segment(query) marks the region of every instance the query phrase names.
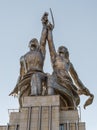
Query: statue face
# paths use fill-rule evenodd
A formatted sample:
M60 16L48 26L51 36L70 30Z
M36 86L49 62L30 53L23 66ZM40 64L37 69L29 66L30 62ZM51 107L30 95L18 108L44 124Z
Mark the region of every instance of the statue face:
M33 41L30 45L30 49L32 50L36 50L37 48L37 43L36 45Z
M38 49L38 45L39 47L37 39L32 39L29 44L30 50L34 51L34 50Z
M61 45L58 49L58 52L59 56L67 58L69 57L69 53L66 47L62 46Z

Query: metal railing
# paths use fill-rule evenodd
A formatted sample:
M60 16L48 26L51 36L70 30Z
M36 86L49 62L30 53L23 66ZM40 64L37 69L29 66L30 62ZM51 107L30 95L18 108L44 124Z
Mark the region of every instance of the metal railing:
M12 112L19 112L19 109L8 109L8 114L10 114Z

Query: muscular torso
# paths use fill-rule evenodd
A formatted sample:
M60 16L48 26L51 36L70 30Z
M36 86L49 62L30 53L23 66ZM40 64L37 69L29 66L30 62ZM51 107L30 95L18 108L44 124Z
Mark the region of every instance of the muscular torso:
M28 51L30 52L26 53L23 57L25 61L27 70L27 72L32 70L33 71L34 70L39 71L43 71L43 68L44 58L41 52L42 51Z

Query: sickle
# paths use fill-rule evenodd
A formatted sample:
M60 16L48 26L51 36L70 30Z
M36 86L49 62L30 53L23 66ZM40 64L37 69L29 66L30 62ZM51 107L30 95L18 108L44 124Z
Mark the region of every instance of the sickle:
M53 27L53 29L55 25L54 20L53 14L51 9L50 7L51 18L52 18Z

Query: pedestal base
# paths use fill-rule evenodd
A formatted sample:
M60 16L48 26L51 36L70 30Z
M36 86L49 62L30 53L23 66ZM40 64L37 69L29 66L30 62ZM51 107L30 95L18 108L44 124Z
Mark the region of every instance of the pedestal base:
M21 112L11 112L10 115L9 122L7 126L0 126L0 130L66 130L85 130L85 123L79 122L78 110L66 111L61 111L60 108L60 96L58 95L54 95L52 96L38 96L24 97L24 99L22 101L23 106L20 111Z

